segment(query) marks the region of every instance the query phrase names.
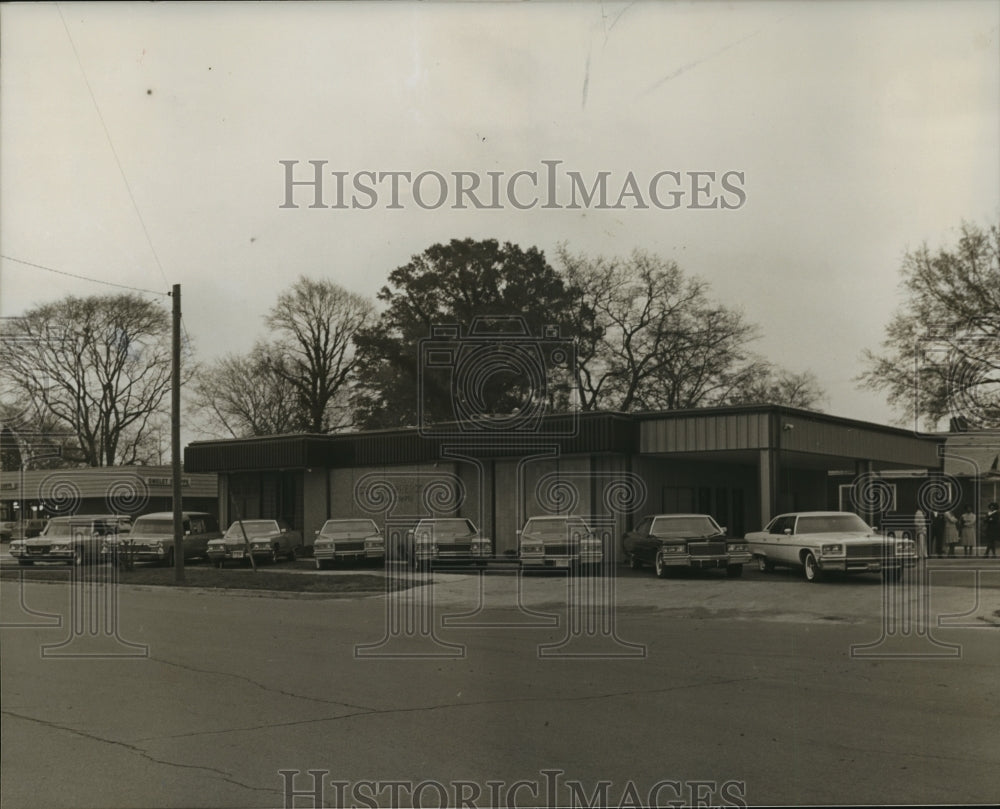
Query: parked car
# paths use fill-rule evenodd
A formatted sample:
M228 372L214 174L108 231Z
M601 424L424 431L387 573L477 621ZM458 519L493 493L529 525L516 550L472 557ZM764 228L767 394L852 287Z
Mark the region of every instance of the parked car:
M121 564L138 561L160 562L168 566L174 565L175 547L173 512L156 512L137 517L129 534L107 537L101 548L101 555L103 559ZM222 537L216 518L212 514L201 512L182 512L182 524L184 559L206 557L208 541Z
M518 554L522 569L597 567L604 559L602 539L581 516L541 516L528 519L523 528L519 531Z
M727 538L727 530L716 522L711 516L703 514L660 514L645 517L635 529L625 534L623 543L626 560L634 570L650 564L658 577L665 578L671 570L686 568L723 568L729 577L742 576L744 564L752 560L746 543L743 539Z
M100 560L100 549L107 537L129 533L131 526L131 517L127 515L103 514L57 517L50 519L41 534L33 538L11 540L10 554L22 565L31 565L38 561L48 561L65 562L71 565L79 565Z
M385 538L376 524L371 519L330 519L317 531L313 546L313 553L317 570L333 566L337 560L354 559L384 560L386 552Z
M850 573L881 572L886 580L898 580L903 569L916 563L916 548L913 540L884 537L855 514L849 512L818 511L781 514L776 517L761 531L747 534L746 539L761 571L770 572L777 565L801 567L807 580L813 582L818 581L826 571L837 571Z
M255 560L264 559L276 562L283 557L293 561L303 549L303 539L300 531L292 529L284 519L252 519L234 521L221 538L210 540L207 544L207 555L220 569L229 559L242 561L252 555Z
M429 564L433 562L478 562L484 565L486 559L492 556L492 544L489 538L483 537L473 522L465 518L426 518L419 521L414 528L408 531L404 540L404 554L413 566Z
M8 538L12 541L16 540L33 538L39 536L45 528L49 519L41 519L36 518L24 520L23 524L19 521L13 521L11 524L10 534Z

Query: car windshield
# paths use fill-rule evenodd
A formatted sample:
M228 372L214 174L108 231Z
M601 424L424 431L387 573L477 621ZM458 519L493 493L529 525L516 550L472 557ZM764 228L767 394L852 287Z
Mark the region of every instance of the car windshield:
M238 539L242 541L244 533L249 537L278 533L280 529L276 521L272 520L245 520L241 522L234 522L227 531L225 535L225 539Z
M679 516L658 517L654 520L650 534L657 536L677 536L690 537L707 536L722 533L719 527L709 516L697 515Z
M834 515L800 516L797 521L796 533L803 534L841 532L870 532L869 526L858 516L854 514L838 514Z
M421 528L430 528L432 524L435 537L441 539L450 539L472 535L477 533L476 529L468 520L460 519L448 519L444 520L436 520L432 523L426 523Z
M326 536L366 536L378 533L377 526L370 520L363 519L359 520L335 520L327 521L322 528L320 534Z
M523 532L545 538L563 538L573 534L589 533L589 528L583 519L579 518L569 519L530 519Z
M136 521L132 530L132 534L159 535L173 535L173 519L140 519Z
M82 533L87 534L93 533L95 529L93 525L90 521L79 521L75 522L71 521L51 521L43 533L44 537L65 537L77 535Z

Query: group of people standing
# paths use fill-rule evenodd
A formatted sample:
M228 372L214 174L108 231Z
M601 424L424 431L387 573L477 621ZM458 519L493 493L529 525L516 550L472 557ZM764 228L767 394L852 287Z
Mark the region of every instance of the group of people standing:
M958 517L950 510L931 513L928 553L940 557L945 556L956 557L956 546L962 546L965 556L974 556L977 543L977 516L970 505L966 505ZM991 502L988 507L988 512L983 521L983 532L985 543L985 556L997 557L997 547L1000 543L1000 506L995 502ZM916 517L918 536L922 531L926 537L926 517L922 511L918 511Z

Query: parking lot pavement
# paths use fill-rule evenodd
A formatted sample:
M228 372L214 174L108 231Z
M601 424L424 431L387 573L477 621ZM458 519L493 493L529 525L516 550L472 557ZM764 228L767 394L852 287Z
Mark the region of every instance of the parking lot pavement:
M478 785L483 791L474 805L569 805L574 800L564 783L579 778L590 805L664 805L675 795L665 788L658 804L646 799L655 783L737 785L749 805L983 803L995 798L995 629L941 628L941 640L961 644L961 655L939 660L864 660L850 656L851 645L879 639L882 587L874 577L811 585L796 575L734 579L706 575L659 581L647 571L623 571L614 580L622 606L616 625L618 639L644 645L645 657L547 660L538 650L573 628L572 607L589 596L564 576L532 576L521 581L526 602L558 617L557 625L433 625L441 641L460 645L461 654L428 658L359 655L358 645L380 641L390 612L386 597L316 600L258 597L164 587L122 588L117 640L146 646L147 655L118 657L50 659L40 649L59 651L74 622L53 623L48 617L71 614L72 595L65 586L28 583L22 600L7 580L1 594L4 621L11 622L20 605L35 610L19 627L4 629L1 800L6 807L344 806L332 787L322 801L285 801L283 770L295 770L298 790L311 787L310 768L350 788L376 780ZM416 608L431 594L436 615L469 615L480 594L487 604L472 620L489 620L491 604L511 616L520 576L453 573L433 575L433 585L407 591ZM965 608L976 588L947 586L931 596L935 611ZM561 773L562 790L548 802L544 771ZM488 783L512 786L524 780L529 787L493 800ZM442 805L433 789L420 803L407 794L396 805ZM588 800L603 781L612 785L605 801ZM684 792L677 805L696 803ZM627 801L633 783L640 798ZM385 790L377 803L390 806Z

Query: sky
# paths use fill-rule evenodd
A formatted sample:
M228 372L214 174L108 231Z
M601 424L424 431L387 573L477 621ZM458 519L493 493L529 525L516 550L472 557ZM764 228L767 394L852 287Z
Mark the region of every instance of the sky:
M540 248L554 261L558 244L587 255L623 256L638 248L677 261L684 271L710 282L713 298L742 310L763 332L754 350L790 371L813 371L826 393L821 409L838 416L895 424L883 394L857 387L864 349L879 349L886 324L903 301L898 270L907 249L953 245L963 220L985 226L1000 219L1000 2L889 2L583 3L3 3L0 12L0 313L8 317L60 297L120 291L108 283L150 291L169 310L168 288L181 283L185 330L202 362L247 349L265 335L264 316L278 294L304 273L374 298L390 272L432 244L456 238L492 238ZM588 188L605 172L609 199L570 207L574 178ZM311 161L322 161L322 203L310 185L286 186L313 178ZM391 197L391 172L409 172L395 197ZM479 206L457 189L477 181ZM344 178L343 207L336 207L336 171Z

